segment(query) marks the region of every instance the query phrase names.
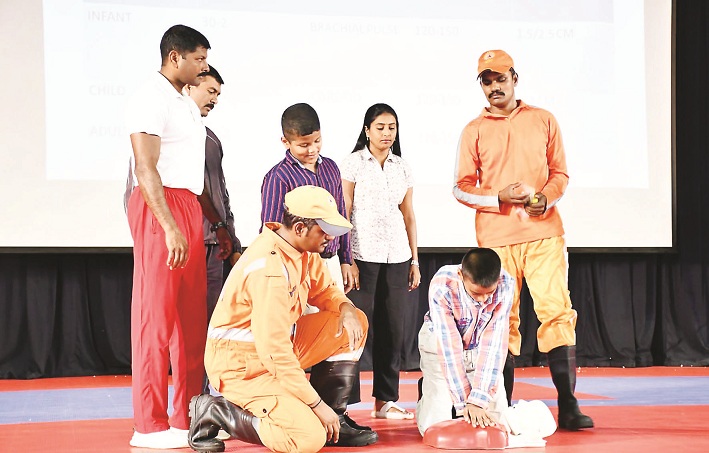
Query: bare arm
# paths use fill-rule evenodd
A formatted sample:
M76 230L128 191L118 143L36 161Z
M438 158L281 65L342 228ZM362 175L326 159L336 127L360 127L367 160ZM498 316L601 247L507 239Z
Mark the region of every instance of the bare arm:
M342 179L342 185L343 195L345 203L346 215L348 220L351 220L355 183L344 179Z
M166 201L160 176L157 170L157 164L160 153L160 137L144 133L134 133L130 135L135 161L135 173L142 195L151 211L165 232L165 238L168 255L166 264L172 269L184 267L189 256L188 244L183 234L179 229Z
M315 406L311 406L311 408L326 430L326 440L330 441L331 440L336 444L339 440L339 435L340 427L339 418L332 408L325 403L320 399Z
M351 221L351 217L353 202L355 183L344 179L342 179L342 188L345 205L346 215L347 219ZM353 257L349 272L350 270L351 289L359 290L360 288L359 271Z
M413 260L418 262L417 239L417 230L412 198L413 198L413 188L409 187L403 200L398 209L402 212ZM409 291L416 289L420 284L420 278L421 280L419 265L410 265L409 278Z
M210 223L216 223L225 220L220 218L219 214L211 198L211 195L205 183L203 191L197 198L200 204L203 213Z

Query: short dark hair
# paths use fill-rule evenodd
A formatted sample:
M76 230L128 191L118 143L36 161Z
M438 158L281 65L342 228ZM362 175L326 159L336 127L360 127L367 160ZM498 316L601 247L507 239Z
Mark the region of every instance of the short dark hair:
M223 79L219 73L213 66L209 65L208 64L209 70L205 71L199 74L200 77L204 77L211 76L221 85L225 84Z
M283 135L289 140L298 136L306 136L320 130L320 125L319 118L313 107L305 103L299 103L289 106L283 113L281 119L281 123Z
M489 69L487 69L478 74L478 75L477 79L481 80L482 79L482 75L493 71ZM517 72L515 71L514 67L510 67L509 70L511 74L512 77L519 76Z
M511 75L514 79L516 76L518 80L519 76L517 72L515 71L513 67L511 67L510 70Z
M400 136L398 116L392 107L383 103L379 103L373 105L368 108L365 114L362 128L352 153L367 148L368 140L365 129L369 129L376 118L381 115L388 113L395 117L397 132L396 138L391 147L392 153L398 156L401 156Z
M286 228L291 229L295 224L299 222L303 222L308 229L315 225L317 223L315 219L304 218L293 214L288 211L287 207L284 206L284 212L283 214L282 223Z
M195 52L200 46L210 50L210 44L206 37L198 31L190 27L183 25L174 25L165 32L161 40L160 46L161 58L164 65L167 60L169 54L173 49L183 56L187 53Z
M484 288L488 288L494 285L499 279L501 271L501 261L498 255L494 250L487 248L475 248L468 251L463 258L461 268L463 275L467 277L474 283Z

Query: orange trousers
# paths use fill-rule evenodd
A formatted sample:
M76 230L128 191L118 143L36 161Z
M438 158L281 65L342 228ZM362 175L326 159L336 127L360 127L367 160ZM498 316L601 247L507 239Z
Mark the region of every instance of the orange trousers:
M210 382L227 400L249 411L259 419L258 435L266 447L275 452L316 452L323 448L326 440L326 432L320 421L308 405L284 389L276 377L267 372L253 377L245 378L244 373L233 371L239 369L250 371L263 366L258 359L255 343L208 338L205 354L205 365ZM303 369L308 368L326 359L337 356L338 360L358 360L366 341L367 319L363 312L358 310L358 318L364 329L365 334L352 352L349 348L349 341L346 331L336 338L339 314L323 311L303 316L296 322L296 331L293 340L293 350Z
M167 264L167 251L164 231L146 204L140 190L134 190L128 202L128 218L134 242L134 269L131 314L132 388L135 430L144 434L166 430L171 426L180 429L189 429L188 405L191 397L201 393L203 378L203 360L206 325L206 260L202 229L202 211L195 195L188 190L164 188L165 197L169 208L189 246L189 257L185 268L170 270ZM168 419L168 376L171 365L174 393L172 414Z
M534 309L541 324L537 331L537 336L539 351L545 353L559 346L570 346L576 344L575 329L577 314L572 308L568 287L568 268L566 248L563 237L558 236L525 243L493 248L499 255L504 269L515 278L516 284L513 304L510 315L509 351L514 355L519 355L521 350L520 317L520 295L523 277L525 279L534 303Z

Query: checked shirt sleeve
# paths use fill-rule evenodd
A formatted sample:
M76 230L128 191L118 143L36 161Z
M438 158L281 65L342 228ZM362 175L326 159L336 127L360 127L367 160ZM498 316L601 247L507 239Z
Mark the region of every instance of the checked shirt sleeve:
M492 398L497 389L500 375L507 355L509 334L509 316L514 290L513 280L508 274L503 273L492 301L489 306L492 312L490 320L483 328L481 333L475 333L479 338L479 350L472 381L472 389L466 402L487 409Z
M429 289L429 313L433 326L433 332L437 339L440 364L447 382L453 404L459 406L465 403L466 397L470 392L471 387L466 375L463 357L463 341L457 327L454 315L456 297L454 297L450 286L454 284L445 273L439 271L432 280Z

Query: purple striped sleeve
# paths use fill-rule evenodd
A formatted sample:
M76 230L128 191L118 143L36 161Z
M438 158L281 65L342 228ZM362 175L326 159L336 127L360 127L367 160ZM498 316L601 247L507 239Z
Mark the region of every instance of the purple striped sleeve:
M262 202L261 217L262 226L265 222L282 222L283 212L284 212L283 203L284 198L289 189L286 184L276 171L276 166L275 168L268 172L264 178L261 190L261 200Z
M342 189L342 181L339 169L334 161L328 158L323 158L322 166L317 170L321 171L321 176L323 187L331 193L335 199L338 205L338 211L346 218L347 216L345 206L344 197ZM339 244L338 250L338 254L341 263L351 264L353 263L350 244L350 232L336 239Z

